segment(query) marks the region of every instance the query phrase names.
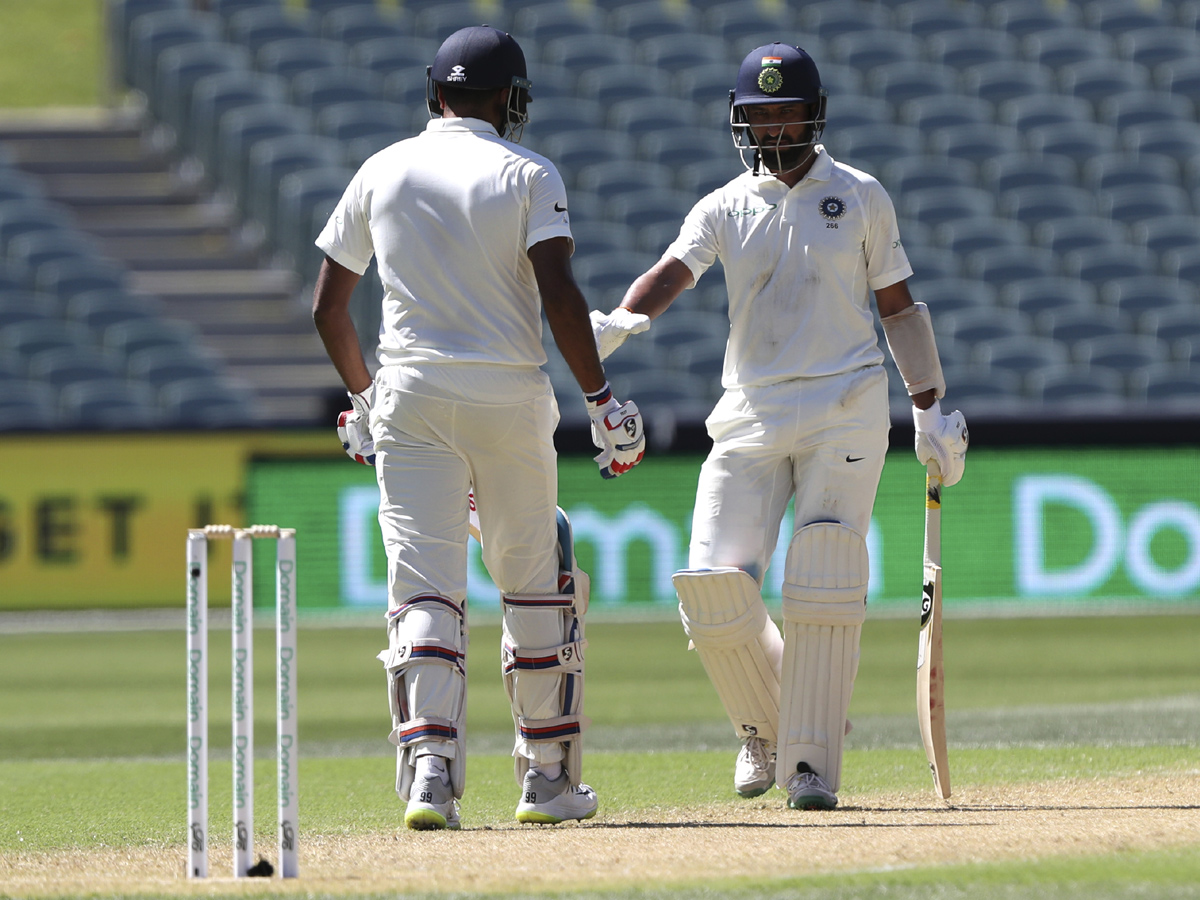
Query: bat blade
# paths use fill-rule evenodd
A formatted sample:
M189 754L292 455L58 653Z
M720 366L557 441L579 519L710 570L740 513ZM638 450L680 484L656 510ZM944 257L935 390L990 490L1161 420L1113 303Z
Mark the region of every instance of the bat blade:
M917 686L917 699L918 721L926 756L929 763L935 788L942 800L950 799L951 791L945 725L943 653L942 644L941 587L942 571L940 566L927 562L925 569L918 653Z

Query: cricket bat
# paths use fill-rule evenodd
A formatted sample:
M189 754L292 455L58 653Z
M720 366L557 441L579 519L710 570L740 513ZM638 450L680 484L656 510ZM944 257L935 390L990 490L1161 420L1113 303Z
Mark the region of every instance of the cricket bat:
M942 582L940 520L942 481L938 463L933 459L927 465L924 546L924 574L917 665L917 708L919 728L936 790L943 801L949 798L951 794L945 726L943 651L942 638Z

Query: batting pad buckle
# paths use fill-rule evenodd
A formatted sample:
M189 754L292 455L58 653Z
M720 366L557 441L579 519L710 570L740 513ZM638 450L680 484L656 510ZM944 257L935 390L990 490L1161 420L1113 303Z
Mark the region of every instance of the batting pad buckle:
M507 675L517 670L534 671L546 671L581 672L584 666L584 649L587 644L585 639L539 650L522 650L505 643L502 647L503 673Z
M520 735L523 739L532 743L555 743L569 741L580 736L591 724L590 717L581 714L542 719L531 719L517 715L517 724Z
M413 718L394 730L389 736L389 741L395 745L404 748L422 741L432 741L455 742L458 737L457 724L448 718Z

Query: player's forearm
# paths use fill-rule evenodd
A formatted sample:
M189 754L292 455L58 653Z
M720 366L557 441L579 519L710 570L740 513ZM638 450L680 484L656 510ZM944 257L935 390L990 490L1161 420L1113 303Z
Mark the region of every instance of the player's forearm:
M635 280L621 301L620 306L633 312L647 315L652 319L662 314L680 294L684 290L691 285L693 279L690 269L680 260L665 256L649 270Z
M557 347L584 393L594 393L602 388L606 379L597 351L588 315L587 304L581 292L576 288L565 290L555 298L543 298L547 320Z
M359 279L357 275L327 259L320 270L314 295L312 314L316 328L328 355L343 382L351 393L361 393L371 384L372 380L360 347L357 332L349 312L349 300Z

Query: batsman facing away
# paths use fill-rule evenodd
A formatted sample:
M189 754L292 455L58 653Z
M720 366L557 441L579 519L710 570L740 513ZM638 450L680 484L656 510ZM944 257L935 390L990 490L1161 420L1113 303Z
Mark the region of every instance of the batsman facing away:
M397 762L396 791L407 803L404 822L413 829L457 829L465 779L468 495L473 486L485 566L503 595L503 679L514 717L518 821L551 824L595 815L597 794L581 781L584 661L587 577L574 566L570 527L557 503L556 457L552 437L559 415L549 381L542 369L541 310L585 397L602 476L618 477L640 462L646 442L637 406L613 398L589 327L587 305L570 272L572 242L564 183L551 162L518 146L531 98L523 52L511 35L481 25L453 33L439 48L427 77L431 120L422 135L397 143L369 158L354 177L316 242L326 255L315 291L313 313L322 340L349 392L353 408L340 416L338 431L351 458L374 466L381 494L379 517L388 563L388 647L383 653ZM370 378L348 310L351 292L375 255L384 289L378 375Z
M683 624L743 745L735 764L734 787L743 797L761 796L778 779L793 809L830 809L836 806L850 698L857 669L868 582L867 530L887 448L888 390L869 305L873 291L891 353L912 399L918 460L937 463L944 485L954 485L962 476L969 437L962 413L941 414L945 386L928 309L912 300L905 280L913 274L902 246L892 203L877 179L832 159L821 143L827 99L814 60L799 47L776 42L756 49L742 62L730 100L730 127L748 171L697 202L660 261L635 281L616 310L591 317L602 360L632 334L643 332L719 258L724 268L731 324L721 381L725 392L705 423L714 445L700 472L687 568L674 576ZM787 504L795 497L795 528L784 563L782 632L768 616L760 591Z

